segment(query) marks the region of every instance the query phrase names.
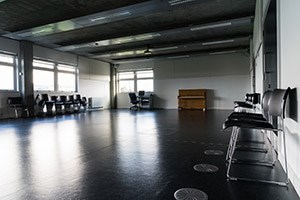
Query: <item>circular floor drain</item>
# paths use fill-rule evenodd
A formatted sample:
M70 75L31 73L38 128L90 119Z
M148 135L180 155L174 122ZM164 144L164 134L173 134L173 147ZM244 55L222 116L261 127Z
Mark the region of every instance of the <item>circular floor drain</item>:
M208 198L207 194L200 190L191 188L184 188L177 190L174 194L175 199L178 200L208 200Z
M218 167L210 164L198 164L193 167L194 169L194 170L205 173L213 173L218 171L219 169Z
M222 151L218 150L208 150L204 151L204 154L207 155L223 155L224 153Z

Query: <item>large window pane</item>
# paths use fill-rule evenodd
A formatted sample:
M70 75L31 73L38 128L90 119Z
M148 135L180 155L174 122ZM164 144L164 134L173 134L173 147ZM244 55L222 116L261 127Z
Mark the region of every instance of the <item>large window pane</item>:
M41 70L34 69L33 72L33 76L34 90L41 90L54 91L54 72Z
M0 90L14 90L14 68L11 66L0 65Z
M61 91L75 91L76 87L76 79L75 74L65 73L58 73L58 90Z
M122 72L120 73L119 74L119 80L124 79L133 79L134 77L134 72Z
M57 69L58 67L58 70L71 72L75 72L76 70L77 69L73 66L68 65L58 64Z
M138 71L136 72L137 76L137 78L153 78L153 70L148 70L146 71Z
M33 67L36 67L50 69L54 69L54 63L50 62L42 61L38 60L34 60L33 63Z
M3 55L0 55L0 62L8 63L13 64L14 62L14 56L5 55L1 54Z
M153 92L153 79L144 79L140 80L137 80L137 91L142 91Z
M120 80L119 83L119 92L121 93L125 92L123 93L128 92L133 92L134 90L134 80Z

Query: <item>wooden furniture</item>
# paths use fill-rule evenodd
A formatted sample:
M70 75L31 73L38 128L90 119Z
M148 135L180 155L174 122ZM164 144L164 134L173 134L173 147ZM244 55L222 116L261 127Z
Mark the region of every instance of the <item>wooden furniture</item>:
M178 101L178 109L203 109L204 112L206 108L206 90L204 89L181 89L179 90Z

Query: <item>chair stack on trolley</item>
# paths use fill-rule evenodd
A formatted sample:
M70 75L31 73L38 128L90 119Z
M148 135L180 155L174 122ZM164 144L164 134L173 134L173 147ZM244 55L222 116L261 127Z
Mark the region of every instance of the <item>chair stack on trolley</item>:
M85 112L87 107L87 101L86 97L81 97L81 95L80 94L60 95L58 96L54 95L49 97L49 95L47 94L38 94L35 99L37 111L37 115L40 116L48 115L46 116L59 115L77 113L81 112Z
M275 89L272 91L266 91L263 95L261 102L260 99L260 94L256 93L246 95L246 100L243 102L238 101L234 102L234 112L231 113L225 121L223 125L223 129L227 129L232 128L232 131L229 143L226 157L227 165L227 170L226 175L229 180L238 181L248 181L287 186L289 182L287 162L286 146L284 126L286 104L290 88L285 89ZM285 174L275 173L276 169L279 169L281 165L278 161L278 142L282 140L281 151L284 157L282 165L283 165ZM258 141L257 139L243 140L243 138L249 138L257 136L262 136ZM253 154L256 154L253 160Z

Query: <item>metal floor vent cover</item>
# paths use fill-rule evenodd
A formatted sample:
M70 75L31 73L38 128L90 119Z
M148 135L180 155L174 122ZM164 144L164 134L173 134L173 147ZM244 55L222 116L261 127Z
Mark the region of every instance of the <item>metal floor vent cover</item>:
M207 155L223 155L224 153L222 151L218 150L208 150L204 151L204 154Z
M210 164L198 164L193 167L194 169L194 170L205 173L213 173L218 171L219 169L218 167Z
M197 189L189 188L184 188L177 190L174 194L175 199L178 200L208 200L208 195L202 191Z

